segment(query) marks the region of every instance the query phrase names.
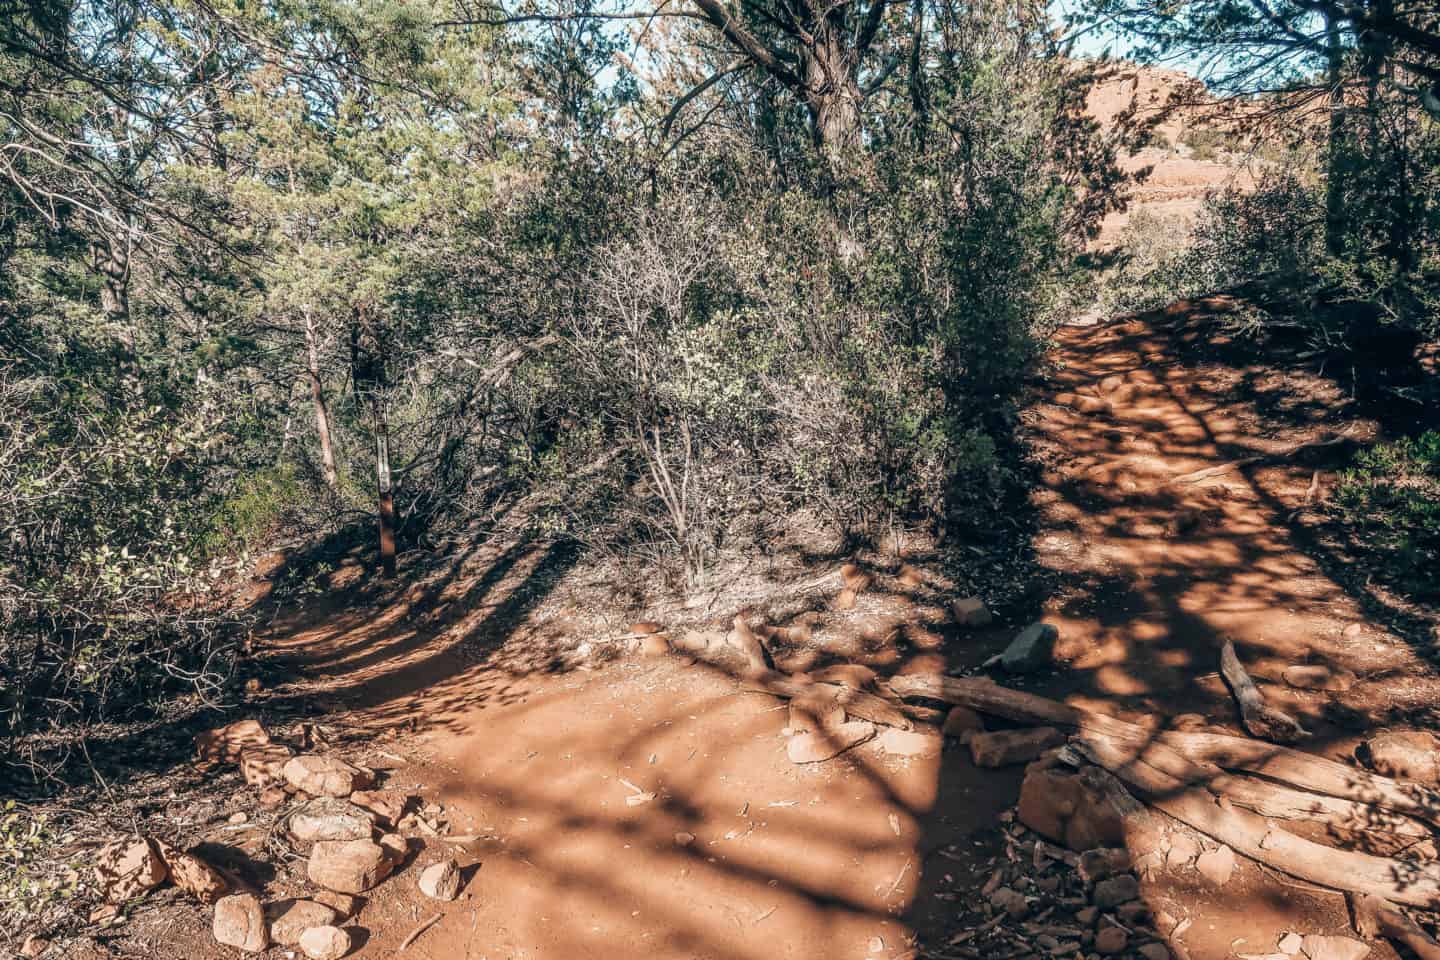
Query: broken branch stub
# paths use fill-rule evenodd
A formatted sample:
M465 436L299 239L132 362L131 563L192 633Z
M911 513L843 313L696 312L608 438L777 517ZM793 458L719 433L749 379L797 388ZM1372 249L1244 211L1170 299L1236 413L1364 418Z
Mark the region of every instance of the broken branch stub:
M1220 673L1231 690L1237 703L1245 729L1254 736L1274 742L1291 743L1308 737L1309 733L1295 718L1267 704L1263 696L1240 662L1234 648L1233 642L1227 639L1221 649Z

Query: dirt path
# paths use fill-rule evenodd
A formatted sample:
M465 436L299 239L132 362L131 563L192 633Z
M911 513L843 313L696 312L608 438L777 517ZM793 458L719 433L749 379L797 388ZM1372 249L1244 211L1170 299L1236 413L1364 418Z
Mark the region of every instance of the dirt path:
M906 917L921 878L921 848L936 844L940 756L896 756L872 742L826 764L794 765L785 753L786 707L768 695L751 693L722 669L678 657L631 658L573 670L545 651L509 643L475 658L470 641L484 634L483 619L527 589L536 558L521 558L487 589L473 614L433 632L407 610L393 609L382 619L339 612L325 623L272 641L279 656L320 676L319 689L349 704L345 731L373 744L368 760L389 770L389 782L445 807L454 834L476 838L463 844L427 843L422 863L449 851L478 866L458 907L405 953L415 957L624 957L808 958L903 956L914 937ZM377 888L361 920L371 935L362 955L387 956L429 906L404 882ZM944 816L944 835L960 836L989 827L1014 797L1019 775L981 777L966 765L946 789L968 791L974 800ZM854 660L895 661L894 640L864 641L865 625L899 619L876 611L898 607L877 592L842 617L861 631L827 631L815 644L845 646Z
M785 708L720 671L675 656L595 662L572 634L514 630L554 588L556 557L534 548L481 547L377 616L363 608L320 610L277 624L267 643L276 664L310 678L282 695L345 707L343 724L397 787L443 804L462 843L427 842L422 864L450 851L472 866L463 898L404 954L405 958L526 957L899 958L954 932L958 904L974 901L1000 845L996 817L1016 800L1021 770L977 771L953 744L940 756L897 756L872 743L828 763L797 767L785 757ZM1338 757L1351 748L1356 717L1378 724L1429 706L1437 693L1428 669L1403 642L1376 625L1384 600L1331 578L1324 553L1299 522L1315 470L1283 450L1366 424L1334 421L1345 400L1325 379L1225 361L1223 341L1197 308L1153 318L1063 331L1053 379L1026 417L1032 446L1045 465L1034 551L1062 588L1042 611L1061 630L1063 667L1030 688L1120 714L1200 714L1212 725L1236 729L1233 708L1215 670L1220 643L1228 636L1261 679L1295 662L1329 663L1361 675L1354 689L1339 695L1266 684L1266 692L1317 732L1314 748ZM1283 931L1342 933L1345 921L1341 899L1281 880L1246 864L1224 891L1209 886L1191 870L1159 878L1144 888L1152 907L1192 921L1184 937L1192 960L1269 952ZM944 632L942 650L924 651L900 628L909 599L877 590L851 612L829 612L814 646L889 671L967 669L998 648L1018 622L979 635ZM408 931L433 909L406 881L377 889L360 922L370 934L360 956L390 957Z

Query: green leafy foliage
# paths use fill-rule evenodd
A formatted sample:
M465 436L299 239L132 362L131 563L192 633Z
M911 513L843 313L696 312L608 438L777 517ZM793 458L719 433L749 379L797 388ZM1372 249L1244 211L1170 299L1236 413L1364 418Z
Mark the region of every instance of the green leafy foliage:
M1325 259L1322 234L1323 200L1316 189L1291 174L1270 173L1252 190L1227 189L1208 197L1193 225L1178 217L1165 217L1141 208L1132 215L1119 244L1123 256L1103 283L1100 308L1106 312L1132 312L1159 308L1181 299L1229 290L1260 278L1280 279L1296 285L1313 285Z
M1430 431L1414 437L1378 444L1360 453L1352 467L1341 474L1333 498L1335 509L1351 531L1351 542L1366 555L1374 557L1381 570L1408 591L1429 597L1440 593L1440 583L1435 576L1436 565L1440 562L1440 432Z
M43 913L49 906L75 897L79 883L79 873L73 869L56 870L42 860L45 853L61 834L48 814L34 811L8 798L0 810L0 915L20 922Z

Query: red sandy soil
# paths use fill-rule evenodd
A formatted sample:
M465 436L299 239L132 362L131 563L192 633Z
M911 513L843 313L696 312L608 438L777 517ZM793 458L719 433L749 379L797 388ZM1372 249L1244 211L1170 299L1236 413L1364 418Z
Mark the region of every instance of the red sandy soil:
M545 580L546 548L481 544L384 607L329 601L277 622L264 642L271 665L294 679L266 693L333 710L323 723L357 745L355 758L386 769L387 785L444 805L456 842L431 838L398 875L375 890L357 920L362 957L418 959L704 957L731 960L943 957L961 905L974 903L1002 844L998 815L1016 802L1022 770L980 771L954 742L939 757L897 757L873 742L829 762L797 767L786 758L786 707L721 670L674 655L648 658L607 643L596 622L625 623L618 610L576 599L542 630L533 625L536 592L564 597L564 585ZM1346 722L1383 726L1429 708L1440 691L1430 666L1386 624L1424 618L1347 573L1343 557L1331 554L1304 498L1317 465L1281 457L1189 483L1174 478L1345 429L1361 437L1375 432L1330 380L1298 368L1285 371L1247 361L1212 318L1217 302L1060 333L1053 371L1024 420L1044 476L1034 496L1041 520L1033 545L1042 572L1061 587L1042 611L1061 630L1060 665L1027 688L1123 716L1198 714L1238 733L1232 703L1216 673L1219 644L1231 637L1269 696L1317 732L1311 749L1343 758L1356 741ZM913 588L882 575L850 612L832 608L839 577L814 580L813 640L785 650L783 667L832 661L868 662L883 672L971 669L1003 645L1020 621L977 632L925 628L949 588L941 578ZM1182 938L1192 960L1271 952L1283 932L1345 933L1343 898L1243 862L1229 886L1217 890L1192 870L1144 884L1151 908L1191 921ZM1361 680L1345 694L1294 691L1264 680L1292 662L1331 663L1357 672ZM208 937L206 915L195 912L147 940L155 956L228 957ZM461 900L437 905L415 889L417 868L449 854L468 868ZM725 620L751 601L722 596L668 610L668 616ZM399 955L400 940L435 912L444 918ZM1376 944L1371 958L1392 959L1388 945ZM266 898L295 893L278 880Z

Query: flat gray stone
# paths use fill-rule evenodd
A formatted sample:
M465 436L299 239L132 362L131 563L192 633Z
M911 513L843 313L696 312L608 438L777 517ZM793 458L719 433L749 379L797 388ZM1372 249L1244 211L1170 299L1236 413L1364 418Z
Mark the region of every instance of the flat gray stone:
M1023 629L999 656L998 662L1002 669L1013 674L1031 673L1052 664L1054 647L1059 638L1058 629L1052 624L1037 622Z

